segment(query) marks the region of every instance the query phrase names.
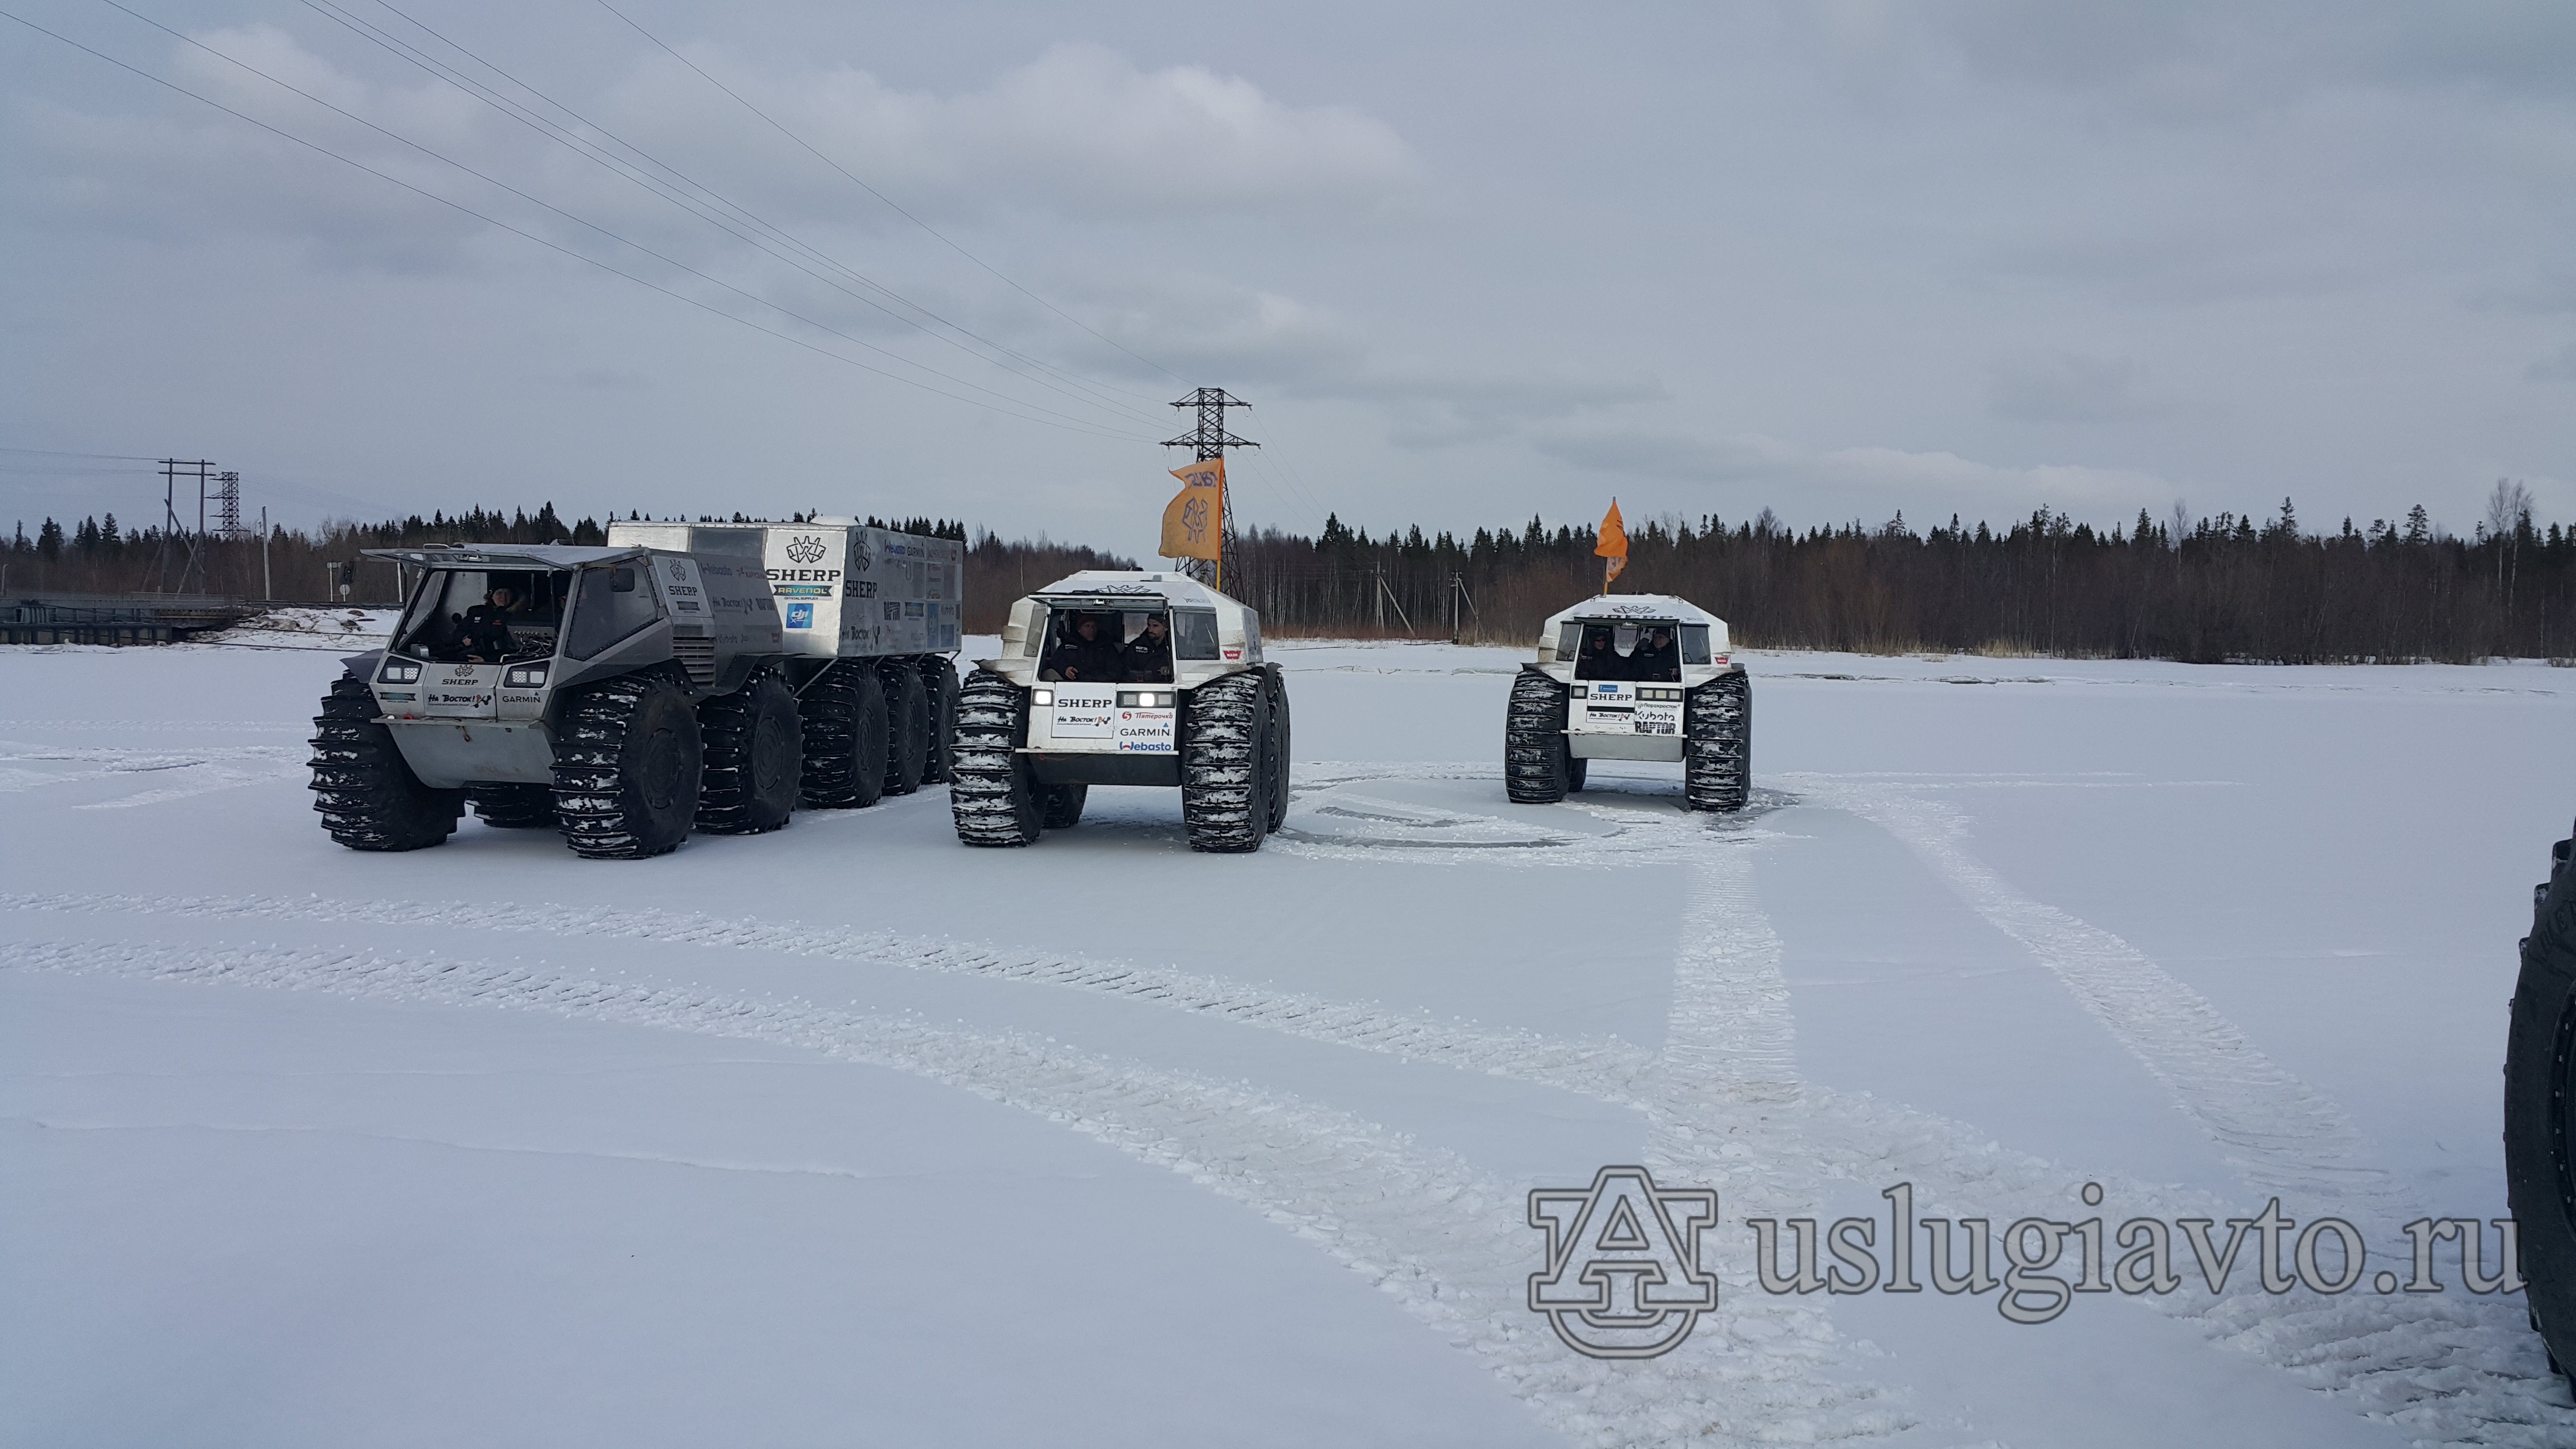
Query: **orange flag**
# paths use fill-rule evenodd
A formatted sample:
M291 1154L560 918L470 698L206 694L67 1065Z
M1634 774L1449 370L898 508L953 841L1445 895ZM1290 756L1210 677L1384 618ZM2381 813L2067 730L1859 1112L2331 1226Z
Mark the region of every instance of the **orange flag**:
M1167 506L1163 516L1160 552L1164 557L1218 560L1223 526L1224 461L1221 457L1196 462L1170 472L1184 484Z
M1615 497L1600 527L1595 553L1606 559L1603 590L1607 592L1609 584L1617 578L1626 565L1629 548L1620 511Z

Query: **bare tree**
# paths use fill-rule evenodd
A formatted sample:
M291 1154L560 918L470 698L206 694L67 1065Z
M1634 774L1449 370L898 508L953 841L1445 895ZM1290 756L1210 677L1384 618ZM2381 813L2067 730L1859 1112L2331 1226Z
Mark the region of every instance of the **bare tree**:
M2499 478L2491 492L2482 525L2487 538L2497 549L2497 595L2510 603L2513 575L2518 575L2518 558L2508 557L2517 554L2521 536L2529 530L2534 500L2527 487L2521 482Z

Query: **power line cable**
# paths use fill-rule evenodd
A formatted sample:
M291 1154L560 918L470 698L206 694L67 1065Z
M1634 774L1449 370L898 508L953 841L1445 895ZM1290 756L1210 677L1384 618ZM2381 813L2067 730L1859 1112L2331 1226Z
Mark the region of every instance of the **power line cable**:
M412 149L575 223L753 302L897 362L951 382L1066 421L1096 427L1091 420L1076 418L976 384L885 349L741 288L554 205L523 190L436 151L145 16L115 0L101 2L179 40Z
M674 194L672 186L592 144L589 139L546 118L330 0L302 0L308 8L439 79L742 242L948 346L1070 398L1117 413L1122 422L1152 422L1153 417L1101 396L1099 386L954 322L852 268L611 131L384 0L375 0L379 7L668 176L691 194ZM1053 373L1083 390L1079 395L980 352L869 296L856 293L797 259L733 227L725 216L709 214L712 206L896 303L1019 363Z
M789 342L800 347L866 372L955 401L1042 425L1120 441L1141 441L1133 438L1101 431L1079 420L1068 423L1051 422L1044 418L1034 417L1024 412L1016 412L1011 409L945 391L914 379L873 366L777 329L764 326L753 320L724 310L699 299L654 282L594 257L588 255L484 213L464 204L403 180L386 172L314 142L257 119L171 81L165 79L103 52L49 29L12 12L0 9L0 17L14 21L29 29L118 67L155 84L190 98L294 144L305 148L376 177L429 200L495 227L526 239L578 261L621 277L656 292L739 324ZM821 330L854 342L863 347L868 347L872 350L883 351L829 327L812 321L775 304L753 296L752 300ZM604 229L575 217L570 218L618 241L648 255L659 257L659 254ZM705 279L719 286L746 296L751 295L711 277ZM564 213L546 203L530 198L536 204L569 217L570 213ZM473 175L481 175L458 163L446 162ZM1006 399L1019 407L1034 407L1017 399ZM447 158L437 156L436 152L430 152L425 148L418 148L442 161L447 161ZM495 181L491 184L511 190L516 194L525 195L525 193L517 193L503 183ZM688 268L683 264L674 262L670 264L694 272L694 269ZM909 363L909 359L903 359L909 366L922 367L916 363ZM361 124L373 125L359 118L351 117L361 120ZM962 384L971 387L976 386L972 384ZM927 372L933 369L922 368ZM703 273L694 274L705 277ZM398 141L404 138L395 137ZM980 391L991 391L979 388ZM660 258L666 261L670 259Z
M116 455L66 450L38 449L0 446L0 453L12 453L120 461L157 463L160 459L136 455Z
M601 7L741 105L790 140L934 238L1017 291L1107 345L1186 386L1189 380L1100 332L982 260L828 156L654 35L607 0L597 0Z

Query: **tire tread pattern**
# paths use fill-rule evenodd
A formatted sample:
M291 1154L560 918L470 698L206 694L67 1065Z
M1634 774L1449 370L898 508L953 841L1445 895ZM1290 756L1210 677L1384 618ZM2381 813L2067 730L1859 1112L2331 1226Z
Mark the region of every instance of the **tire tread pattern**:
M959 841L974 847L1018 847L1035 843L1043 828L1037 791L1015 752L1022 730L1023 692L1007 678L977 669L958 693L950 785L953 818Z
M378 708L366 680L345 676L333 683L314 720L311 791L327 832L343 846L361 851L405 851L443 844L453 832L463 812L463 791L428 788L411 770L386 726L376 722Z

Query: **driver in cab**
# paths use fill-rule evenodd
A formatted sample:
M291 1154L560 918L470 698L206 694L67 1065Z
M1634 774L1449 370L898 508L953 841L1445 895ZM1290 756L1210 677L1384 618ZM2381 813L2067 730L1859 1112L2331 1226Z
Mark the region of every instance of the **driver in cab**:
M1042 665L1045 679L1104 684L1117 682L1121 671L1118 645L1105 637L1098 614L1087 612L1075 615Z
M1618 654L1615 647L1615 627L1608 625L1591 625L1586 627L1576 662L1575 677L1579 680L1625 680L1631 678L1628 659Z
M489 591L484 602L470 608L456 621L461 625L460 640L465 661L475 663L499 663L514 649L507 620L516 597L508 586L498 586Z

